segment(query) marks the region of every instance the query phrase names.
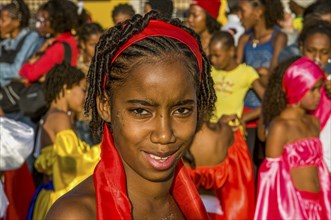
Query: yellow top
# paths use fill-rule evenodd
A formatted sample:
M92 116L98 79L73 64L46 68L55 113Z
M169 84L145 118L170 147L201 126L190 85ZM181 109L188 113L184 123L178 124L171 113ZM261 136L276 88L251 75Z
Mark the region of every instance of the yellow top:
M47 191L47 196L43 195L45 192L41 193L37 198L34 214L34 219L43 218L40 214L45 215L50 206L61 196L73 188L89 176L93 174L94 169L100 159L100 146L98 145L92 147L78 138L77 134L72 130L65 130L58 133L56 137L53 145L45 147L41 152L34 165L37 171L48 175L52 175L54 191Z
M216 92L217 100L215 105L216 109L215 108L214 116L211 121L216 122L222 115L227 114L236 114L241 118L244 105L244 97L254 81L259 78L259 76L255 69L245 64L239 64L234 70L230 71L217 70L213 67L211 74L214 81L214 87Z

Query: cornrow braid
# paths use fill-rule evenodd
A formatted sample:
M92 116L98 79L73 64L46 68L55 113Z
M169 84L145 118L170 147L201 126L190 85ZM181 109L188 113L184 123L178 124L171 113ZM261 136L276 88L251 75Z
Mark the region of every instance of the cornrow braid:
M276 117L279 116L282 111L286 108L287 104L285 92L283 90L283 78L289 66L301 57L299 56L295 56L284 61L278 65L275 69L273 73L270 77L265 91L264 96L262 103L262 111L265 128L269 126L271 121Z
M13 2L3 6L2 9L8 11L12 19L18 19L20 23L20 27L23 28L27 27L29 24L30 16L30 12L28 7L24 1L22 0L14 0Z
M111 28L102 35L96 47L96 51L91 63L87 78L89 86L87 98L85 104L85 113L91 112L92 118L90 125L95 135L100 137L102 135L104 122L98 114L97 110L96 99L101 98L109 97L111 101L113 95L112 91L114 87L119 86L125 82L133 68L142 63L151 62L157 62L165 60L181 58L183 64L193 76L197 93L198 105L198 129L201 125L203 120L208 121L213 113L216 97L213 85L213 81L210 75L210 65L208 60L202 49L200 41L197 35L191 30L187 28L177 19L173 19L169 21L161 19L160 15L156 11L151 11L143 17L137 14L123 24L119 24ZM162 20L183 29L192 35L198 41L203 60L203 64L201 76L197 61L189 48L184 44L174 39L166 37L149 37L135 43L123 51L113 63L110 62L120 47L134 35L142 31L151 19L156 20ZM105 87L104 86L104 78L106 78Z

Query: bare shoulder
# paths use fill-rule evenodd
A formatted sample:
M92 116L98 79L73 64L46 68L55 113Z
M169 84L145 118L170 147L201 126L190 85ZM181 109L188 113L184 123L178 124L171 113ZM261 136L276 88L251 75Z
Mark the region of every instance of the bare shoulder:
M63 196L56 201L47 213L46 220L57 219L96 219L96 203L94 186L93 181L93 176L90 176L80 184Z
M50 128L56 133L63 131L63 130L72 129L72 126L70 116L69 116L64 112L60 112L60 111L58 112L53 112L47 116L46 123L45 121L45 126L49 127Z
M268 133L266 143L266 156L269 157L276 157L280 156L283 152L283 148L286 143L287 143L288 137L289 126L286 119L280 118L282 117L276 117L271 123L268 129Z
M285 43L286 45L287 41L287 35L281 31L277 32L277 33L274 39L274 44L275 46L281 44L279 45L283 45Z

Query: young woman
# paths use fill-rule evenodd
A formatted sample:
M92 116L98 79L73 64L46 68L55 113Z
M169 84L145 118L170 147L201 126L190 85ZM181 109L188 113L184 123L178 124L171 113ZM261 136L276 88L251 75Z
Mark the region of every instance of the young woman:
M74 129L71 114L79 114L83 109L83 102L85 98L86 86L85 74L74 67L64 64L59 65L55 65L47 75L45 83L45 99L49 105L49 109L43 119L41 127L40 137L41 152L34 164L37 171L44 175L44 182L37 191L35 201L35 207L31 207L29 219L44 219L46 212L57 199L78 184L87 177L92 174L95 167L100 158L100 148L97 146L92 147L79 139Z
M62 42L64 42L70 46L71 54L71 65L76 67L79 50L77 42L74 36L72 35L71 30L77 26L78 20L77 13L73 9L72 3L67 0L50 0L40 6L37 13L36 22L37 29L41 36L48 38L39 49L37 54L28 60L22 67L19 72L20 76L24 78L29 82L44 81L46 73L55 65L63 62L65 55L65 50Z
M219 31L221 27L217 20L218 15L220 6L220 1L216 0L211 0L207 1L203 0L195 1L190 5L187 24L191 28L200 36L201 42L205 53L209 56L209 42L214 32Z
M331 177L323 158L322 144L319 138L320 126L318 119L307 112L317 109L320 99L320 90L322 86L324 77L323 71L310 59L305 57L301 58L293 58L281 64L270 77L263 102L263 117L267 132L266 149L266 158L261 165L259 170L258 191L258 196L255 215L255 219L328 219L331 214L330 202L331 194Z
M195 33L183 26L179 20L162 21L154 10L142 17L138 14L123 24L110 29L99 39L88 77L90 85L85 106L87 111L92 111L92 122L93 130L103 135L101 159L93 175L55 203L45 219L140 219L144 218L155 219L206 219L207 215L199 196L181 160L182 154L190 144L203 119L208 120L212 112L216 98L210 73L210 67Z
M260 74L263 84L266 85L267 83L270 71L277 66L278 56L282 48L286 46L287 39L286 34L282 33L278 26L278 22L283 19L283 7L280 0L240 0L239 4L241 11L241 21L247 32L239 39L237 50L237 63L241 63L243 62L252 67ZM249 90L245 98L244 108L245 112L243 116L248 123L246 123L247 133L247 138L246 140L251 153L255 151L255 146L259 146L261 149L261 143L259 143L256 137L258 119L261 111L260 107L261 103L259 99L253 90ZM257 158L254 158L255 163Z

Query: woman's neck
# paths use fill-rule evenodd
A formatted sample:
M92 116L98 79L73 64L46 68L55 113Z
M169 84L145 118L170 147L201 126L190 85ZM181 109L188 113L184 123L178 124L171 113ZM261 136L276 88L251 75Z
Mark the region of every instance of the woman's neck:
M158 182L151 181L144 178L131 168L124 162L123 163L127 180L128 191L128 195L133 205L138 202L143 202L146 204L151 204L151 205L155 202L167 202L170 194L170 189L172 185L173 177L167 180Z
M64 101L60 100L56 100L58 101L53 101L51 104L49 109L52 110L50 109L55 109L59 111L67 112L69 111L67 103L63 100Z
M254 26L253 30L254 28L254 37L258 39L263 37L264 36L268 34L271 29L272 28L267 28L264 21L262 19Z
M209 33L207 29L206 30L200 33L200 37L202 46L204 51L208 51L208 48L210 40L212 35Z

